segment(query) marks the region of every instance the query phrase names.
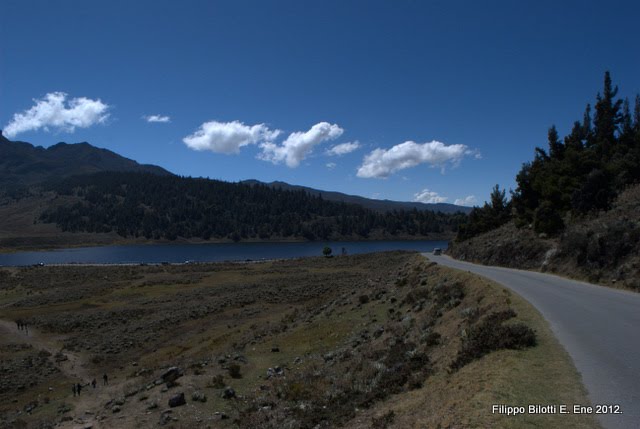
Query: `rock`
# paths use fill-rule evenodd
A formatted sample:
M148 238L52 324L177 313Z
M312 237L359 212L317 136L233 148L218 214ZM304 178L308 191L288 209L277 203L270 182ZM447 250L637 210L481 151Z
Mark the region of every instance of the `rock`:
M112 408L112 412L115 413L117 413L121 411L121 407L117 405L114 405Z
M176 395L175 395L169 399L168 404L171 408L181 406L186 404L184 393L180 393Z
M373 336L374 338L378 338L385 332L384 327L380 326L373 332Z
M37 401L33 401L24 406L23 410L27 413L31 413L38 405L38 403Z
M324 355L323 358L325 362L328 362L334 359L335 357L334 353L331 352Z
M229 419L229 416L227 415L223 412L215 412L214 415L215 416L219 418L220 420L224 420Z
M279 347L272 347L271 350L272 353L276 353L281 351L280 350Z
M174 382L180 377L184 375L184 371L178 367L171 367L166 371L161 375L162 382L168 383L169 382Z
M159 423L162 427L173 420L170 414L170 410L166 411L165 411L161 414Z
M226 386L222 394L222 398L225 399L229 399L234 398L236 397L236 393L234 389L228 386Z
M124 397L119 397L121 398L118 398L113 401L115 405L121 406L125 404L126 401Z
M149 403L146 408L148 410L153 410L158 408L158 403L155 401L153 401Z

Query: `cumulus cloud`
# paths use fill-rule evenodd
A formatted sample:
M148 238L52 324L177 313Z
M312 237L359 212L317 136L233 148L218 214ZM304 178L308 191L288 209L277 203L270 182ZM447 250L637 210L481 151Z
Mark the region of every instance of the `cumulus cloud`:
M142 117L149 123L168 123L171 121L169 116L157 115L147 115Z
M326 167L331 170L336 169L334 168L338 165L336 163L330 162L326 164Z
M326 122L321 122L316 124L309 130L305 132L297 132L291 133L281 145L268 141L259 144L263 152L259 156L260 159L273 162L275 164L283 162L289 167L294 168L298 166L311 152L316 145L326 141L335 139L341 136L344 130L335 124L330 124Z
M473 206L477 203L477 199L474 195L470 195L460 199L456 199L454 203L455 205L466 206Z
M448 163L455 165L459 164L464 156L475 154L465 145L460 144L448 145L438 141L434 141L422 144L411 141L409 141L396 145L387 150L378 148L365 156L362 164L357 171L357 176L363 178L385 178L397 171L416 166L423 163L433 166L443 166Z
M327 156L341 156L352 152L356 150L361 146L358 140L353 142L348 142L336 145L326 151Z
M10 138L22 132L43 129L48 132L51 128L59 131L74 132L76 128L86 128L98 123L104 123L107 119L109 106L99 99L95 100L83 97L75 98L67 100L67 94L63 92L47 93L42 99L34 99L34 106L24 112L14 114L13 118L4 128L3 133Z
M271 130L264 124L259 124L250 126L238 121L226 122L210 121L202 124L198 130L192 134L184 138L183 141L189 148L200 151L208 150L216 153L229 154L237 154L242 147L253 144L262 143L268 143L276 139L280 132L279 130Z
M442 203L447 201L449 197L440 196L438 193L425 188L421 191L415 194L414 195L414 202L429 203Z

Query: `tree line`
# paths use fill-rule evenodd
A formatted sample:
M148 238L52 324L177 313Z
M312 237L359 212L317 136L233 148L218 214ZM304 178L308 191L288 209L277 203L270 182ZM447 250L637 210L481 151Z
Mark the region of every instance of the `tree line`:
M48 185L47 189L62 195L75 197L76 201L45 210L38 219L46 223L56 223L63 231L105 233L114 231L121 236L174 240L178 238L227 239L237 241L249 239L292 238L316 240L394 236L424 236L434 233L455 233L466 217L463 213L445 214L438 212L412 210L381 213L366 209L359 205L324 200L321 196L311 195L304 191L284 190L263 185L252 185L197 178L126 172L103 172L84 176L75 176Z
M505 193L496 186L489 203L475 209L470 213L468 222L460 227L457 240L462 241L495 228L513 219L518 227L531 225L537 233L557 234L564 229L565 223L594 211L607 210L619 191L640 181L640 95L636 95L632 113L629 98L622 99L617 97L618 87L612 84L610 73L606 72L604 78L604 88L597 96L594 106L587 104L582 119L574 122L571 132L563 138L559 136L555 126L550 127L547 137L547 149L536 147L533 160L524 164L516 177L517 187L511 194L511 200L507 201Z

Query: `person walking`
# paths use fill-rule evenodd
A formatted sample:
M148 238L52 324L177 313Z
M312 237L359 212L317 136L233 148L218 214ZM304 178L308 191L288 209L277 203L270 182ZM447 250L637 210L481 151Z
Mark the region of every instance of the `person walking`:
M72 386L72 390L74 398L77 394L77 388L75 382Z
M77 383L77 392L78 396L80 396L82 388L82 385L79 383Z
M96 383L97 385L96 379L94 378L91 383L91 384L94 390L96 387Z
M108 377L106 373L103 376L103 385L108 385Z

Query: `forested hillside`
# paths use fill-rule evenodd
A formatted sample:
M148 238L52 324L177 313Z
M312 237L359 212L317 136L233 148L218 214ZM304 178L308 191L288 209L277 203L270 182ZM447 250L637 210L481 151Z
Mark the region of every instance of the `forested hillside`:
M91 175L76 176L48 185L46 189L74 201L44 211L38 220L47 223L56 223L63 231L104 233L114 231L123 237L144 237L148 239L166 239L189 238L242 240L247 239L344 239L429 237L435 234L441 236L454 233L466 217L462 212L451 215L417 210L380 213L352 204L333 202L304 192L276 189L262 185L249 185L209 180L140 173L103 172Z
M460 228L457 240L462 241L491 230L513 219L517 227L532 226L535 232L553 235L564 231L567 223L572 223L600 210L608 210L615 197L627 187L640 181L640 96L636 96L632 113L629 98L617 98L618 88L613 86L608 71L604 77L604 88L597 96L593 111L591 105L587 105L582 119L574 123L570 134L561 139L554 125L550 127L547 138L548 149L536 147L533 161L524 163L516 178L517 186L508 202L503 191L496 187L492 196L492 203L473 210L467 223Z
M476 208L470 213L468 222L460 226L456 241L448 248L448 253L456 258L488 264L531 269L541 269L598 283L640 291L640 157L640 97L636 96L632 115L628 99L616 99L618 89L613 87L608 72L605 76L603 92L597 96L593 116L590 105L586 108L583 119L574 123L572 132L562 140L553 126L548 132L548 149L536 148L534 160L524 164L516 178L518 186L508 201L505 191L495 187L490 202L481 208Z

